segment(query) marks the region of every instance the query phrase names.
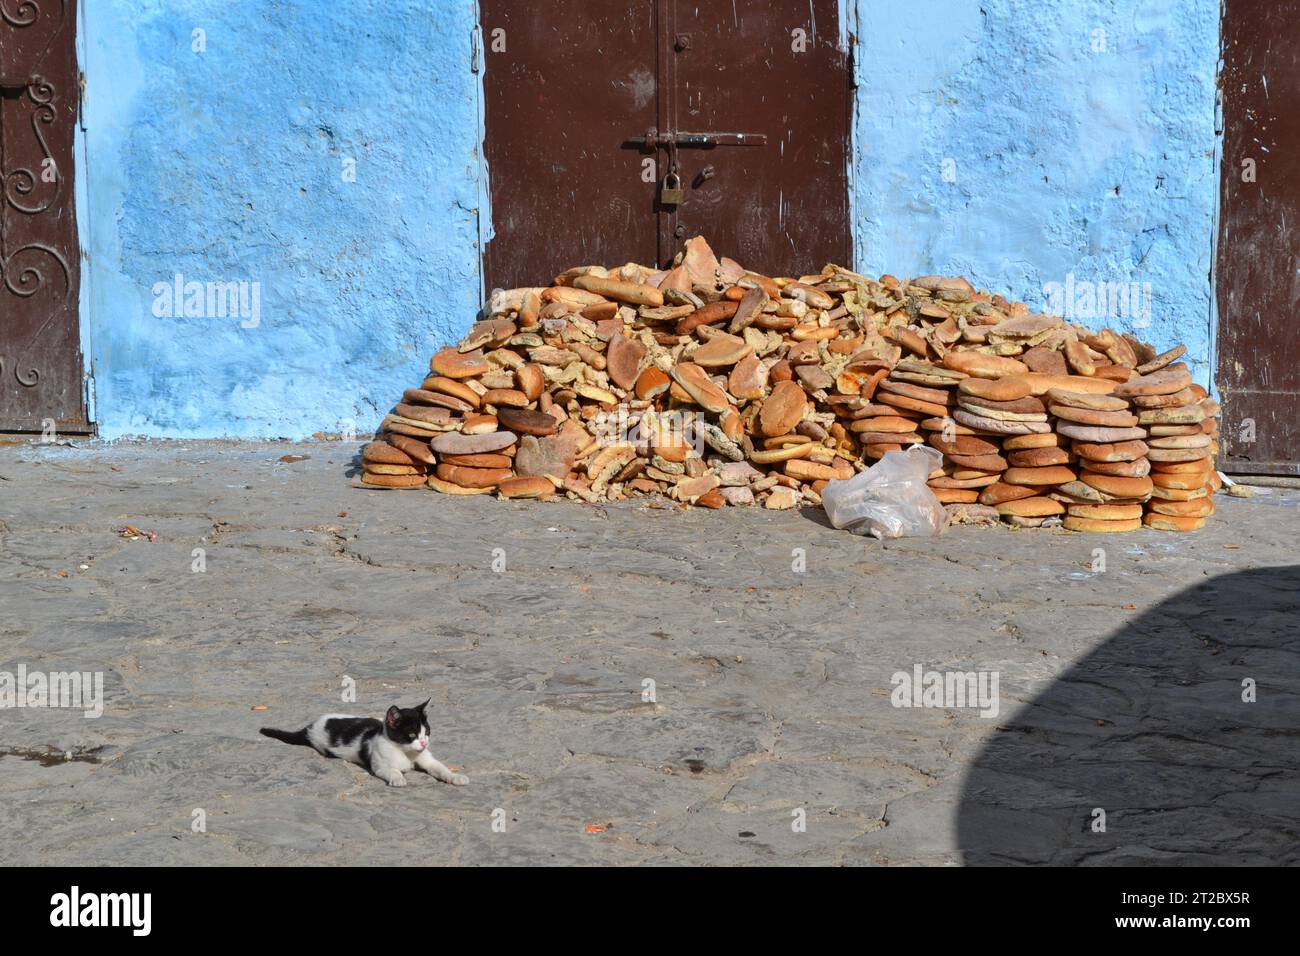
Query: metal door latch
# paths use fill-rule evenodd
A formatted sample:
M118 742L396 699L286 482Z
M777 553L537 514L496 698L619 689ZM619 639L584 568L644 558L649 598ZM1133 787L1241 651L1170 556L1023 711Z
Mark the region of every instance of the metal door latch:
M644 136L633 137L626 141L628 145L633 145L648 150L668 146L699 148L713 148L719 146L763 146L767 144L767 134L736 132L692 132L670 131L661 133L651 127Z

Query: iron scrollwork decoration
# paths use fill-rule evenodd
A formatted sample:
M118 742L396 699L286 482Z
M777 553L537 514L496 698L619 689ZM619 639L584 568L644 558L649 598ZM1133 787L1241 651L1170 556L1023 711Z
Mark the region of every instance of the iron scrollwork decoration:
M50 262L62 273L64 285L62 303L67 304L72 292L72 274L68 261L58 249L39 241L30 241L11 251L7 248L4 205L23 215L36 216L49 211L61 199L63 172L57 165L42 128L52 126L57 120L58 91L55 84L34 72L25 87L32 106L29 122L39 149L36 165L39 169L21 167L7 171L0 169L0 186L3 190L0 206L0 295L5 290L20 298L30 298L48 286L52 273ZM0 21L14 28L30 28L50 11L55 22L49 39L31 62L40 64L67 19L67 0L0 0ZM20 357L13 365L13 377L24 387L34 388L42 378L40 369L22 362ZM53 182L51 194L43 198L37 195L41 182ZM0 355L0 377L4 376L10 363L8 357ZM44 329L43 324L32 337L37 338ZM57 311L51 309L46 325Z
M20 28L28 27L35 23L41 14L41 4L44 0L0 0L0 18L12 26ZM59 7L59 18L60 24L66 15L67 0L57 0ZM9 11L12 5L13 12Z
M35 367L31 367L25 376L19 366L14 369L15 378L18 382L26 387L35 387L39 382L41 375L40 370ZM0 377L3 377L7 360L4 356L0 356Z
M54 104L57 92L53 84L37 75L27 87L27 92L33 104L30 123L41 153L41 174L30 168L18 168L8 172L5 178L5 199L11 207L24 214L35 215L47 211L58 199L61 193L62 175L55 162L46 139L41 130L42 125L53 125L57 116ZM44 202L28 205L19 199L35 193L38 181L52 181L54 185L53 191ZM53 179L49 180L44 174L45 169L53 172Z
M46 0L0 0L0 19L14 28L26 28L35 24L42 14L41 5ZM67 10L67 0L58 0L57 26L51 35L51 41L66 20ZM34 62L41 62L50 46L48 41L36 57Z
M32 242L10 253L0 245L0 274L5 288L16 296L28 298L34 295L45 285L46 274L29 260L32 254L49 256L63 273L65 286L64 299L71 292L71 273L67 262L59 251L43 243ZM5 175L5 200L12 209L27 215L37 215L49 209L60 195L62 178L55 169L55 188L52 196L42 203L27 205L19 201L18 196L27 196L34 192L38 178L33 169L19 168ZM38 76L33 78L26 90L34 105L31 124L45 162L53 163L53 158L39 125L53 123L57 115L54 105L57 92L53 84ZM15 264L21 255L26 259L15 274Z
M35 22L40 12L39 3L35 0L18 0L14 13L9 12L7 0L0 0L0 14L7 23L17 27L29 26Z
M44 286L46 277L39 267L29 262L16 270L12 268L20 257L30 253L43 254L51 258L63 273L65 285L64 297L66 298L71 288L71 273L67 262L59 251L42 243L29 243L13 252L6 260L0 260L0 274L3 278L4 285L12 294L24 298L28 298L34 295Z
M6 260L0 260L0 274L3 278L3 287L16 296L29 298L37 293L46 283L46 275L37 264L30 261L31 256L49 256L62 272L65 286L64 299L68 298L71 288L71 274L67 262L59 251L41 243L30 243L18 249ZM23 366L15 366L14 377L24 387L33 388L39 383L41 376L40 370L34 365L24 371ZM18 263L19 257L28 256L28 261ZM0 358L0 375L3 375L3 360Z

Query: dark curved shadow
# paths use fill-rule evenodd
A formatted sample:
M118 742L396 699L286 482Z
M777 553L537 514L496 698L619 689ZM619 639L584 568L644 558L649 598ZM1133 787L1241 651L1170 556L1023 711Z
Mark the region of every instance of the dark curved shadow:
M958 815L958 839L966 864L1273 865L1300 863L1300 565L1225 574L1183 591L1136 618L1009 719L979 755L965 780ZM1245 679L1255 681L1256 703L1243 702ZM1105 832L1094 830L1095 809L1105 810Z

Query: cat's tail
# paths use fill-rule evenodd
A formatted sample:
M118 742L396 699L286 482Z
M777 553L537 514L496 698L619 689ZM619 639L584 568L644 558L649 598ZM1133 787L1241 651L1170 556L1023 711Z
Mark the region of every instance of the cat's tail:
M288 731L265 727L260 729L260 734L294 745L311 746L306 729L295 731Z

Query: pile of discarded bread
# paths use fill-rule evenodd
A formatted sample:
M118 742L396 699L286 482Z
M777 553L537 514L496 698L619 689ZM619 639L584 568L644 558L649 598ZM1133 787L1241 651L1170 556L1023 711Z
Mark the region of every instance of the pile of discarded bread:
M871 279L834 265L796 279L753 274L696 238L689 241L671 269L583 266L559 274L551 287L497 291L464 341L435 353L423 384L406 392L362 453L362 487L429 487L448 494L498 493L503 498L569 497L591 502L654 494L709 508L760 503L774 510L819 503L827 482L850 478L887 453L923 441L945 456L928 485L959 521L997 517L1018 527L1060 523L1076 531L1196 530L1215 509L1218 407L1178 361L1184 346L1161 353L1130 335L1088 330L976 289L963 278Z

